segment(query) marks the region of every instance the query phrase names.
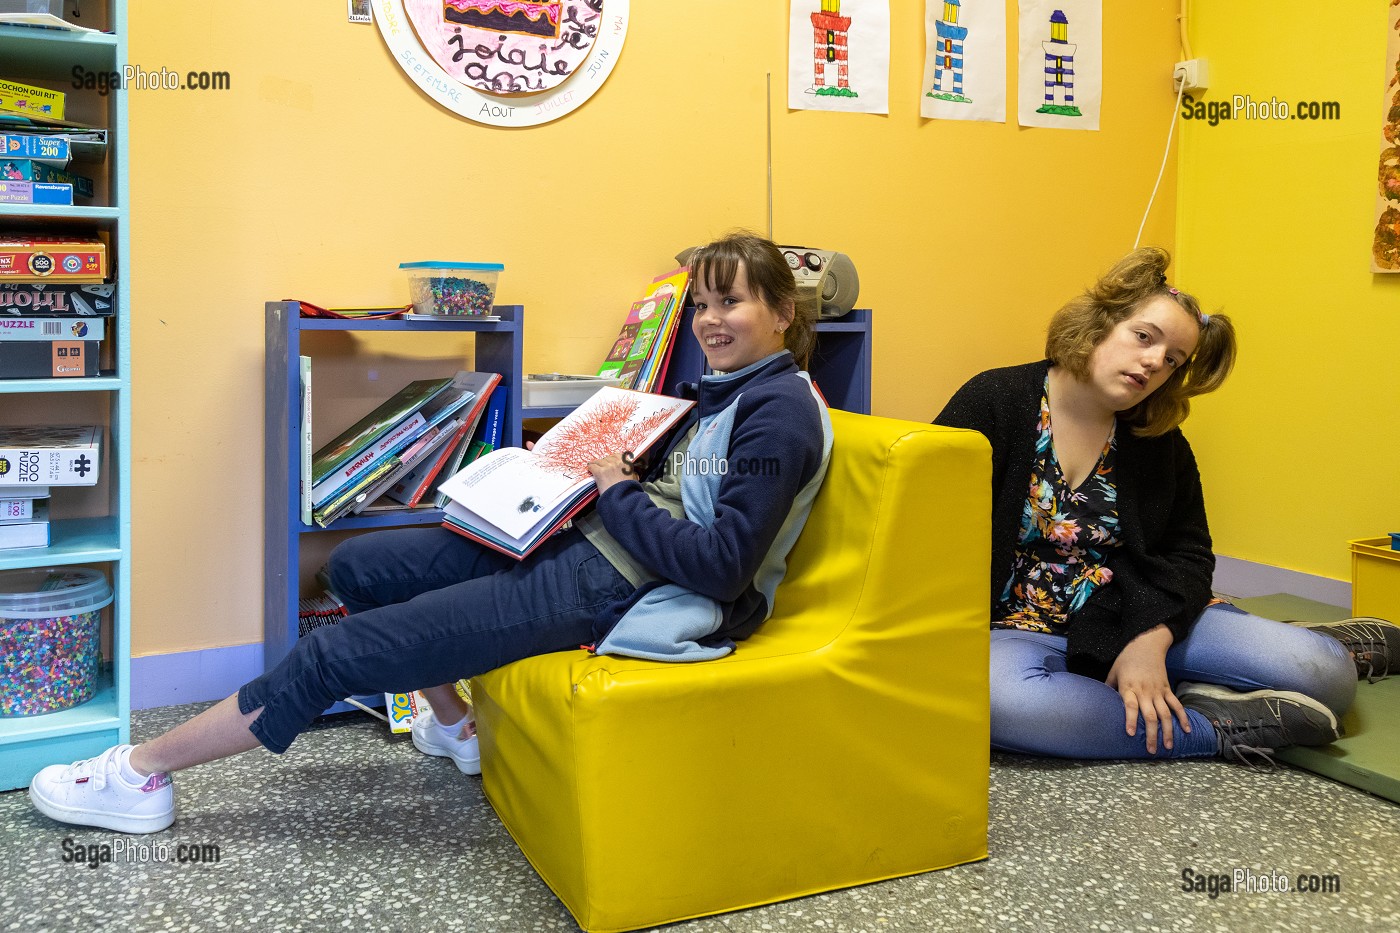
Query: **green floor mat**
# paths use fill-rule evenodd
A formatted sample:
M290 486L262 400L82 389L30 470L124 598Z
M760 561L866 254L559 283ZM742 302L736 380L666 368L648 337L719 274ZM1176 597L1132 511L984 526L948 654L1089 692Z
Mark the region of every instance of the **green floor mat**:
M1279 760L1396 802L1400 804L1400 677L1393 677L1375 684L1359 682L1355 702L1343 718L1344 737L1326 747L1286 747L1275 754ZM1283 620L1324 621L1346 618L1348 614L1345 609L1285 594L1230 600L1238 607L1261 617Z

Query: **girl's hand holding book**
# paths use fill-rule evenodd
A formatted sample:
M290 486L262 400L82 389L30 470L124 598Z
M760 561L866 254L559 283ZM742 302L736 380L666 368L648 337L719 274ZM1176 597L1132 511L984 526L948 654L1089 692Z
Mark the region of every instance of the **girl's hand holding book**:
M618 453L614 453L588 464L588 469L595 479L600 496L617 483L636 479L636 471L631 458Z

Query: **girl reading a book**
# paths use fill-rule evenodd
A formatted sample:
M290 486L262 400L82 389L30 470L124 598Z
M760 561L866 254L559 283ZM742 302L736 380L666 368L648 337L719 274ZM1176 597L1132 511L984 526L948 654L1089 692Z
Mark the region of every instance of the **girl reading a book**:
M1165 250L1136 249L1050 321L1044 361L983 372L957 391L934 423L979 430L992 444L991 659L991 733L995 749L1068 758L1220 757L1256 763L1280 746L1326 744L1339 736L1338 718L1353 700L1358 674L1384 677L1400 643L1400 629L1376 619L1306 626L1267 621L1211 599L1214 560L1196 461L1179 427L1189 411L1189 399L1220 387L1237 356L1234 327L1223 314L1205 314L1194 297L1168 284Z
M703 658L726 651L771 615L774 590L826 470L831 444L830 419L802 367L812 344L814 309L799 308L794 279L777 247L760 237L736 233L692 254L695 335L714 374L702 377L693 418L645 476L622 450L589 465L601 492L596 509L519 562L443 528L398 529L357 536L338 545L329 562L332 588L353 612L337 625L319 627L301 639L280 664L216 705L146 744L114 747L93 759L44 769L31 782L30 797L40 811L62 822L140 833L162 830L175 819L170 773L257 747L281 754L320 712L346 696L423 690L432 709L413 721L412 741L424 753L451 758L465 773L480 773L480 763L470 710L451 685L527 656L597 644L598 650L649 657ZM715 456L766 464L763 471L662 471L661 466L687 462L686 453L713 464ZM685 618L714 618L713 626L679 629L670 623Z

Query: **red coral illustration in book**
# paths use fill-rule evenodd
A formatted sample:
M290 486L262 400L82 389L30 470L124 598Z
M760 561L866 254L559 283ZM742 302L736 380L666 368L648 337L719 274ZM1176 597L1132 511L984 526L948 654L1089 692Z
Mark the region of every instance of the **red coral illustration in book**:
M639 418L640 399L630 397L605 400L595 408L588 419L557 426L548 444L534 447L540 469L570 477L580 477L587 474L587 465L610 454L634 451L640 448L651 435L668 420L669 410L660 410Z

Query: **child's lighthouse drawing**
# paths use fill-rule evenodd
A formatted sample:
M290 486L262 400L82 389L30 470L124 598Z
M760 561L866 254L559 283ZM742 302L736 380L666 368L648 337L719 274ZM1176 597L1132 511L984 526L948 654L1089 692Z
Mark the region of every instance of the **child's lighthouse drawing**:
M1074 86L1074 57L1078 45L1068 42L1068 20L1063 11L1056 9L1050 17L1050 40L1042 42L1045 57L1044 72L1045 102L1036 112L1069 116L1081 116L1081 110L1075 105Z
M789 30L789 107L795 109L830 110L850 112L888 113L889 54L889 0L791 0Z
M972 103L971 98L963 95L964 50L969 28L958 24L962 0L945 0L943 17L935 22L936 35L933 59L934 77L932 87L927 93L928 97L962 103Z
M848 34L853 18L841 16L841 0L821 0L821 10L812 12L810 16L814 32L814 66L813 85L810 91L820 96L858 97L859 95L849 84L849 53ZM827 72L834 64L837 82L835 87L826 86Z

